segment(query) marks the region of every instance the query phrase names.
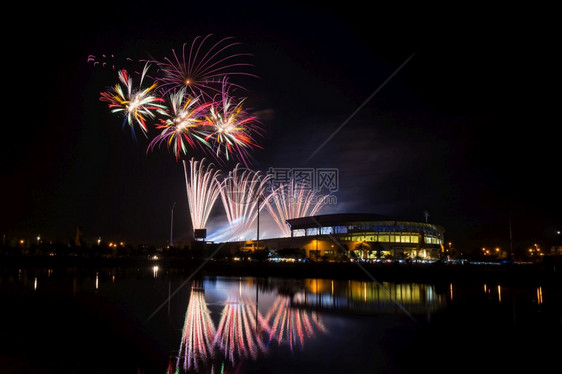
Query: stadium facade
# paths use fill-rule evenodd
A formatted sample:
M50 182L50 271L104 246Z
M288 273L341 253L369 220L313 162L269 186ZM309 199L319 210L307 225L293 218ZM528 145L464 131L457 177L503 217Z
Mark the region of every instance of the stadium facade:
M323 259L354 258L367 260L390 259L436 260L444 250L444 227L430 223L408 221L380 215L360 213L344 213L319 215L286 220L291 232L291 237L265 239L242 242L241 249L245 251L253 251L257 249L267 249L275 251L292 249L300 251L307 258L315 260Z

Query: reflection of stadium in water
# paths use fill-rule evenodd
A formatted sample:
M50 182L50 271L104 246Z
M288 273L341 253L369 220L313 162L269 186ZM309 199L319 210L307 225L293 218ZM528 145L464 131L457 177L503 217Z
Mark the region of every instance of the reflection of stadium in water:
M304 350L307 342L319 335L329 334L330 327L322 320L325 313L334 313L345 316L357 313L367 314L394 313L426 313L438 309L445 301L431 285L408 283L399 284L321 279L308 279L287 281L279 279L236 278L221 277L195 284L191 288L176 365L176 372L214 372L222 370L240 370L247 360L255 361L267 355L273 349Z
M438 294L433 285L413 283L393 283L385 282L381 283L361 281L341 281L325 279L306 279L302 291L296 293L292 305L296 307L308 307L321 308L327 311L336 311L386 313L401 313L400 308L405 308L411 313L426 313L436 310L445 303L443 296Z

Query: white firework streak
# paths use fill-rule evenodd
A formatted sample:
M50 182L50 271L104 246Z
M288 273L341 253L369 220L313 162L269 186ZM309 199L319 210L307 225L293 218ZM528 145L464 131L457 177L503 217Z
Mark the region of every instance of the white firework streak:
M215 327L206 304L203 290L200 288L192 287L190 298L186 313L182 336L177 362L177 367L181 366L183 357L183 369L186 371L193 369L198 370L200 362L206 361L213 353L213 341L215 334Z
M255 360L260 352L267 352L267 348L262 340L261 333L258 328L268 329L261 314L252 307L251 303L244 298L229 298L224 307L216 332L213 344L221 350L229 361L234 365L240 359L251 359Z
M324 206L329 195L321 195L315 190L301 183L296 182L292 179L286 185L281 184L268 195L265 200L265 207L270 214L281 231L283 236L287 237L290 236L290 229L286 222L289 219L297 218L316 215Z
M242 167L241 164L237 164L235 167L221 183L220 192L221 197L228 221L231 227L231 238L237 238L248 231L253 224L257 217L258 211L262 209L264 205L261 201L268 182L272 177L272 175L262 176L259 171L254 171Z
M315 331L326 332L327 330L317 315L310 314L306 311L299 308L294 308L290 306L290 297L279 295L276 299L273 306L269 310L264 322L270 328L269 342L276 340L279 345L288 343L291 353L296 345L304 346L305 338L310 338L314 335Z
M204 229L212 209L219 195L219 191L220 187L218 177L220 174L220 170L216 170L213 163L205 165L205 158L198 162L192 158L189 162L190 164L190 171L188 175L186 162L183 160L186 183L186 187L188 202L193 229Z

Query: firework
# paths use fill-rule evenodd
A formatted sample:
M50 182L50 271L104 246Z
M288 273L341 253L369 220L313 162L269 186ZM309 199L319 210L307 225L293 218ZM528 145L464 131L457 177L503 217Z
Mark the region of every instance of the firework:
M241 162L247 167L249 167L249 151L254 148L261 148L256 141L256 137L261 135L261 129L258 122L255 117L247 114L242 106L244 99L237 101L229 94L230 85L224 80L220 100L217 100L210 108L209 114L206 118L208 135L206 135L205 140L210 142L213 149L214 155L217 160L222 160L222 156L228 161L234 158Z
M187 196L191 219L194 230L205 228L210 213L218 197L220 189L220 184L217 178L220 174L220 170L215 170L214 165L211 163L205 166L205 159L198 161L192 158L190 161L190 172L187 171L187 164L184 160L184 168Z
M205 37L197 36L189 47L187 43L183 44L181 55L172 50L173 58L166 58L162 61L154 61L158 64L160 76L154 78L160 83L160 89L163 94L176 91L182 88L188 88L194 96L204 95L210 98L220 91L222 79L226 77L233 77L239 75L256 77L242 70L251 65L240 60L250 54L238 53L231 53L232 49L240 43L233 42L231 37L224 38L207 49L207 44L211 34Z
M263 208L263 195L268 183L272 176L270 175L262 176L260 172L253 171L242 167L241 164L237 164L235 167L220 184L220 194L227 218L232 230L231 237L237 239L249 231L257 217L258 211Z
M109 69L116 71L123 69L125 64L129 64L133 62L133 59L129 58L121 59L117 57L113 54L108 54L102 53L104 54L96 55L92 54L88 55L87 59L87 63L91 63L93 67L99 67Z
M215 327L210 315L210 313L206 303L203 289L199 287L192 287L188 307L186 312L184 326L182 332L182 338L178 355L177 363L177 367L183 366L184 371L193 369L198 370L200 363L208 360L212 355L213 345L213 341L215 334ZM183 357L183 365L181 363Z
M270 214L281 231L283 236L290 236L290 229L286 223L287 220L290 219L316 215L325 205L325 200L330 195L320 195L313 189L301 182L291 179L289 183L285 184L281 184L270 193L264 200L266 209Z
M325 333L326 329L316 313L312 314L302 309L290 307L290 297L279 295L265 317L264 322L269 328L269 342L276 341L278 345L287 344L292 352L296 345L304 346L305 338L311 338L317 330Z
M126 70L120 70L118 74L119 78L125 89L118 83L107 91L101 93L100 101L107 101L112 113L120 113L124 114L123 126L128 125L131 129L134 137L135 135L134 126L136 123L147 137L148 127L146 122L148 118L154 119L157 113L165 115L166 106L163 103L165 100L152 94L157 86L155 82L147 88L142 88L143 81L150 65L146 64L141 75L138 89L133 89L133 80Z
M263 318L260 313L253 308L250 302L243 297L231 297L226 302L219 322L217 326L215 337L213 343L217 347L222 351L231 364L235 365L237 360L250 358L255 360L260 352L266 352L267 348L262 341L261 333L258 329L264 325Z
M148 147L147 151L166 142L168 147L172 149L178 162L182 153L187 154L189 150L199 148L203 145L210 147L209 143L204 139L204 135L201 129L203 127L205 113L213 103L205 103L199 104L199 98L194 98L185 94L185 89L182 89L176 93L170 94L170 110L165 119L160 119L160 124L156 125L156 129L162 130L160 134L153 138Z

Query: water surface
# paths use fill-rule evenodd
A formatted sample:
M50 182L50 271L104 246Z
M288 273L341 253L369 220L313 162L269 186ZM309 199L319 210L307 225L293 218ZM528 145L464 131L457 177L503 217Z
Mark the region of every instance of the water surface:
M0 281L2 301L0 351L0 365L14 371L97 373L105 372L134 373L381 373L405 373L429 370L441 372L466 369L482 371L536 369L546 366L560 349L561 315L560 290L542 285L510 286L475 282L470 284L361 281L352 280L213 276L198 277L170 269L162 269L156 264L147 267L83 269L75 268L25 268L3 269Z

